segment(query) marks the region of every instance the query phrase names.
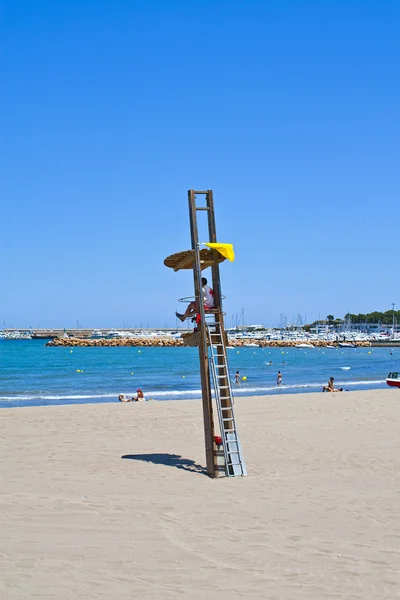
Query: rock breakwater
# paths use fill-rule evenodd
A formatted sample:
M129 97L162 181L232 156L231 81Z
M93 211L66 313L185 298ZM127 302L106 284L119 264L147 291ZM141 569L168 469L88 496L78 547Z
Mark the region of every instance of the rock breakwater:
M184 340L180 338L166 338L159 337L152 339L139 338L131 339L94 339L72 338L56 338L48 342L45 346L60 347L179 347L185 345ZM278 347L286 348L291 347L296 347L305 342L296 341L272 340L258 340L255 342L253 338L246 339L245 338L238 340L229 340L229 347L259 347L263 348ZM313 341L313 346L318 347L337 346L331 342L321 340ZM353 343L357 347L370 347L370 342L364 341Z

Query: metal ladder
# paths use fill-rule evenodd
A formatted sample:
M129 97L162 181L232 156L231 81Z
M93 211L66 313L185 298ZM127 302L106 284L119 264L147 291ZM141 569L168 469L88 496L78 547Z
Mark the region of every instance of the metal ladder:
M219 314L210 313L205 315L205 324L208 342L209 342L209 361L211 369L214 391L222 442L225 461L225 472L228 477L241 476L246 476L247 472L242 450L236 426L233 405L233 397L225 344L220 326L219 318Z

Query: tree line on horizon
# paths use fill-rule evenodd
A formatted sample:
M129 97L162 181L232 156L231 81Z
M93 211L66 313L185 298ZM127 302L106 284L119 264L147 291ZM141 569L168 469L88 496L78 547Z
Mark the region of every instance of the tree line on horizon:
M343 319L339 318L335 318L332 314L327 315L325 319L316 320L313 323L304 325L305 331L310 331L311 327L318 325L326 324L332 326L338 327L346 321L356 324L363 323L380 323L383 325L391 325L393 322L393 315L395 319L395 323L400 323L400 310L396 311L392 310L388 310L384 312L374 311L370 313L358 313L360 314L347 313Z
M352 323L371 323L392 324L393 316L398 323L400 319L400 310L396 311L392 310L388 310L384 312L374 311L370 313L358 313L360 314L347 313L344 317L344 319L335 319L333 315L327 315L326 320L327 324L336 324L341 323L344 321L349 321Z

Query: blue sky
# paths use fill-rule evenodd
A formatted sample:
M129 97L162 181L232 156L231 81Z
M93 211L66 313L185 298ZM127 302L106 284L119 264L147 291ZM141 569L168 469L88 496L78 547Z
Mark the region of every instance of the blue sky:
M284 313L290 321L299 312L310 321L320 316L388 309L393 301L399 306L398 241L400 170L400 38L398 34L400 3L384 1L245 1L128 0L4 1L1 19L1 158L0 162L1 218L0 238L1 266L0 323L19 327L72 326L78 321L83 326L175 326L176 299L194 293L190 272L175 273L162 265L167 255L190 247L186 189L214 189L218 239L235 244L237 261L220 266L229 326L243 308L246 321L275 325Z

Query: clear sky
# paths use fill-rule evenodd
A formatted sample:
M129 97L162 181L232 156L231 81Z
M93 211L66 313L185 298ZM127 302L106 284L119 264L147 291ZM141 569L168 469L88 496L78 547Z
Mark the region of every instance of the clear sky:
M300 312L309 321L331 314L389 309L393 301L399 306L400 74L400 2L360 0L136 0L3 0L1 18L1 74L0 239L1 261L0 326L36 327L80 325L98 327L175 325L176 299L193 294L190 271L175 273L162 264L167 255L190 247L186 189L214 189L218 239L234 243L238 260L220 266L229 326L244 308L246 323L278 324L283 313L289 321Z

